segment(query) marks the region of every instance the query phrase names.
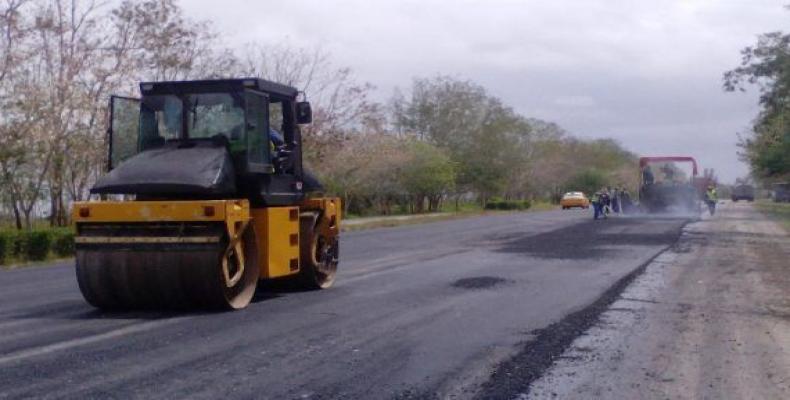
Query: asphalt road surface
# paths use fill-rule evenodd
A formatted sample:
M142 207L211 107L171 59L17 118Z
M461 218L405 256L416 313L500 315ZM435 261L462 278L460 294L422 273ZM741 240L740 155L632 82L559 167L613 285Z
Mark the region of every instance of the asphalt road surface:
M244 398L291 399L513 398L540 374L598 316L600 306L657 255L675 243L686 220L678 218L620 218L593 222L588 211L556 211L500 215L347 233L342 237L340 270L335 288L318 292L260 291L250 308L240 312L172 314L154 313L105 313L94 310L82 300L71 263L0 272L0 398Z

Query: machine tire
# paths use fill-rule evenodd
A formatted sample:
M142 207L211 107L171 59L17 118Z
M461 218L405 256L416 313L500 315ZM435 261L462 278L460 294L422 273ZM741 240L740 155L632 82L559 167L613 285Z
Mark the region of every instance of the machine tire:
M241 279L230 288L225 284L221 265L225 250L224 245L203 246L175 249L139 249L117 248L78 248L76 252L76 272L79 288L86 301L94 307L108 311L150 309L240 309L246 307L254 296L260 272L257 262L257 251L253 229L247 229L243 237L245 264Z
M297 279L299 286L304 289L313 290L327 289L334 283L339 259L339 238L336 237L332 240L321 235L316 228L317 220L317 215L313 213L305 213L300 216L300 269Z

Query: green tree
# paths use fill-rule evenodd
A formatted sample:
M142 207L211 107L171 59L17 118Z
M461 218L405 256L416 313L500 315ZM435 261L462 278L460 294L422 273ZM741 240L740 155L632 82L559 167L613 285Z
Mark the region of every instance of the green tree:
M488 95L483 87L471 82L441 76L431 79L416 79L413 84L411 98L407 100L401 96L396 96L392 102L394 124L398 133L412 136L427 141L447 151L450 158L457 167L457 185L460 190L475 192L483 204L489 197L506 191L508 180L520 154L515 137L529 134L528 126L521 117L495 97Z
M536 197L547 197L557 202L564 191L579 190L589 192L590 188L582 189L578 184L583 183L585 174L589 178L594 175L602 178L594 189L598 189L602 186L622 186L632 190L636 189L638 176L637 172L637 156L626 150L617 142L609 139L583 140L567 136L554 136L547 139L535 140L533 146L534 150L530 160L531 190Z
M400 179L404 190L408 193L410 201L410 212L422 212L427 200L428 211L437 211L440 206L443 197L454 190L455 182L455 167L449 156L442 150L426 142L411 140L405 143L405 150L408 155L400 169Z
M728 91L745 90L748 85L756 85L759 89L761 111L754 120L751 132L741 136L740 144L741 150L740 157L749 163L755 176L771 180L790 179L790 128L787 123L787 116L790 109L790 35L780 32L770 32L760 36L755 46L746 47L741 51L742 57L741 65L724 73L724 89Z
M589 169L576 173L565 185L565 191L581 191L588 195L595 192L601 188L609 184L608 179L606 174L599 170L594 168Z

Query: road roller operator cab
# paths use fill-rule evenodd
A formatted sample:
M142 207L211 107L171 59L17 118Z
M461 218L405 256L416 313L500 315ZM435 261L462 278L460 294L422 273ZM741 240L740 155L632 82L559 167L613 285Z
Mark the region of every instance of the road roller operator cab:
M243 79L140 83L141 98L111 96L109 114L107 171L90 190L103 200L75 203L72 214L77 232L75 240L77 277L82 294L89 303L103 309L174 308L243 308L251 301L259 279L274 279L314 289L328 288L333 282L338 260L340 199L317 196L323 189L313 175L303 169L300 125L312 122L310 103L298 100L298 89L267 80Z
M95 193L131 193L150 197L163 196L167 198L183 195L219 198L232 197L240 192L255 205L289 205L302 199L305 191L315 189L314 179L309 176L306 189L301 156L301 137L298 125L311 122L310 103L297 101L297 89L260 79L237 79L233 80L140 83L141 98L111 97L111 122L108 132L109 152L108 165L110 170L119 168L101 179L94 189ZM221 168L220 176L191 174L196 162L205 162L209 159L216 163L229 162ZM139 157L124 165L124 161L149 150L147 157ZM228 160L222 158L226 148ZM130 175L140 176L130 180ZM184 181L187 174L191 180Z

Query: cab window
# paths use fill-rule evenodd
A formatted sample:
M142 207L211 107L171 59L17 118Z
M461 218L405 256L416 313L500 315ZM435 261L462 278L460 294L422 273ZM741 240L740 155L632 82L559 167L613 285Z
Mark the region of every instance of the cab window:
M282 134L283 132L283 107L282 102L277 102L273 101L269 103L269 126L273 129Z
M115 96L111 96L110 104L111 116L109 136L110 134L109 142L110 146L109 151L110 155L108 168L111 169L118 165L125 160L137 154L138 148L138 144L137 140L139 128L140 100L138 99Z
M161 147L166 141L179 138L182 130L182 102L180 98L174 95L152 95L143 97L140 110L140 115L139 138L138 146L141 151L153 148Z
M188 106L187 119L189 138L209 138L218 135L224 135L232 143L243 140L245 115L241 96L234 93L205 93L201 94L191 94L186 97L186 102Z
M246 115L247 157L251 172L269 172L270 167L269 140L269 135L268 100L266 95L256 92L249 91L245 93L247 110Z

